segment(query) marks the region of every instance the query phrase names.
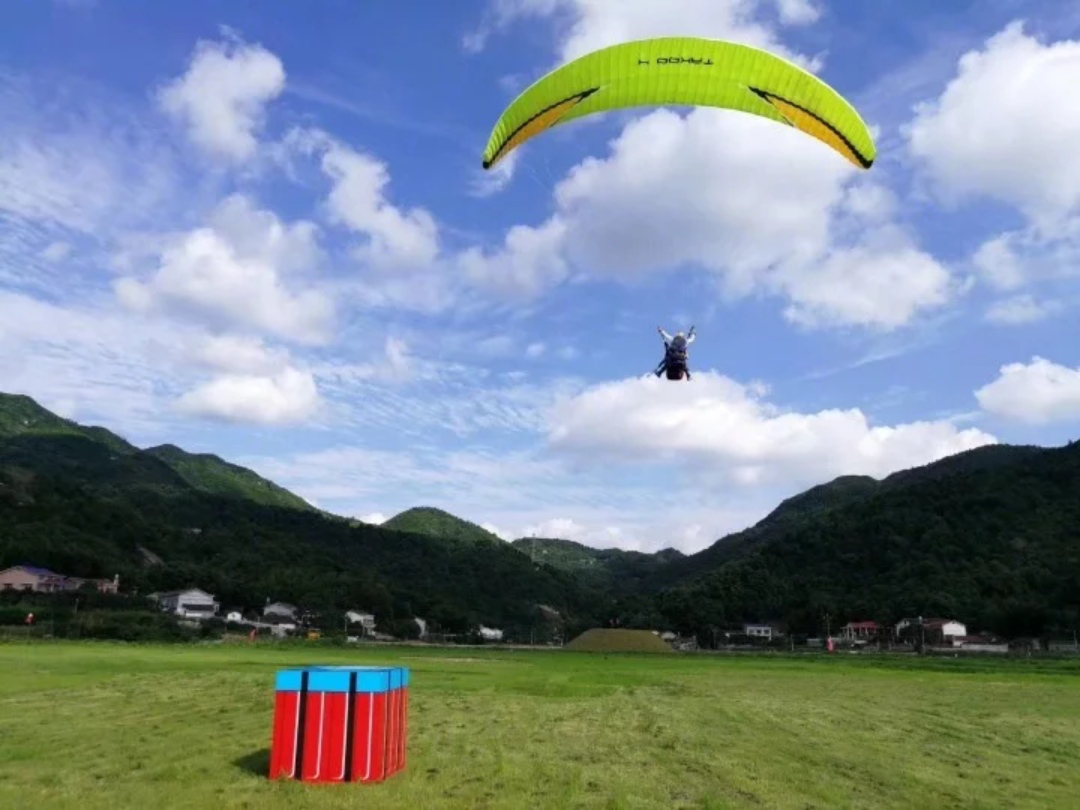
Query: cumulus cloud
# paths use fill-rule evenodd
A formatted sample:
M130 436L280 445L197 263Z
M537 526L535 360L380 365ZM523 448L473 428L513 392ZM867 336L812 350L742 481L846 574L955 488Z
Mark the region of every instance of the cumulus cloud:
M468 278L482 288L509 299L527 299L539 294L562 281L569 275L570 267L561 252L567 228L561 218L555 217L537 227L522 225L512 227L507 233L501 246L493 251L485 251L479 247L470 247L457 256L456 261Z
M386 522L389 518L388 516L380 512L373 512L359 517L358 519L362 522L372 525L380 525Z
M950 301L957 290L949 271L916 244L912 236L889 222L896 203L890 191L859 178L856 169L802 133L767 120L703 108L682 116L663 109L631 122L611 144L609 157L584 159L555 189L556 213L540 226L514 226L496 249L466 251L460 259L472 280L507 293L530 297L566 279L578 268L594 277L628 279L688 266L704 268L715 276L726 293L737 297L763 291L789 298L788 317L807 325L855 324L890 330Z
M188 351L188 357L195 363L217 371L232 373L266 374L281 368L289 362L289 356L286 351L267 346L261 338L247 335L227 334L200 336L197 341L193 341Z
M354 240L347 252L352 261L354 274L338 292L352 304L374 307L401 308L430 314L441 311L454 302L464 283L446 268L454 259L443 256L439 224L431 213L424 207L404 207L393 202L390 195L391 174L388 165L369 153L352 148L322 130L298 128L290 131L279 145L286 162L299 155L313 159L329 183L329 190L321 209L329 224L346 230Z
M907 236L895 229L889 228L870 233L855 247L835 249L821 262L796 272L783 274L783 283L793 302L784 312L790 320L809 326L848 324L891 329L903 326L923 310L943 305L950 300L956 289L949 271L930 255L912 246Z
M959 60L956 74L939 97L918 105L906 133L910 151L920 165L925 182L943 202L954 205L983 196L1012 207L1024 217L1024 227L988 238L972 255L971 263L979 279L997 290L1015 290L1050 279L1076 275L1080 253L1080 155L1074 147L1080 138L1080 109L1062 99L1071 99L1080 76L1080 39L1045 42L1025 31L1023 21L1014 21Z
M789 25L806 25L817 21L821 15L821 10L810 0L776 0L777 9L781 23Z
M312 373L290 367L269 375L241 374L223 374L182 395L177 402L178 408L186 414L231 422L248 422L266 425L276 425L302 421L315 413L320 404L319 394Z
M747 386L713 373L699 372L690 386L675 386L652 379L619 381L592 387L583 393L563 400L552 409L549 441L555 449L594 459L640 462L676 462L712 472L739 484L795 483L812 484L843 474L884 475L900 469L925 464L953 453L996 442L995 437L976 429L959 430L949 421L925 421L889 426L874 426L860 409L829 409L814 413L791 412L765 401L763 386Z
M1003 291L1014 291L1029 286L1057 280L1073 280L1080 274L1080 215L1067 222L1063 222L1053 233L1041 233L1034 227L998 234L986 240L974 252L971 263L978 278L992 288Z
M1062 101L1073 97L1080 74L1080 41L1068 40L1045 44L1025 33L1022 22L1013 22L987 41L983 48L966 53L959 61L957 73L938 99L920 104L907 132L910 149L943 195L954 198L970 195L986 195L1017 207L1034 222L1047 226L1076 211L1080 198L1080 155L1074 147L1080 135L1080 107Z
M316 228L311 222L282 223L274 213L257 209L252 201L243 195L233 195L221 203L207 225L167 240L159 255L156 269L145 281L129 275L116 281L115 290L121 301L135 311L150 311L160 308L200 320L220 330L242 325L312 345L325 341L335 312L330 297L304 278L320 260Z
M1069 368L1035 355L1028 364L1016 362L1002 366L996 379L975 391L975 396L983 410L995 415L1034 425L1039 425L1080 419L1080 368Z
M285 70L279 58L260 45L247 45L231 34L224 42L198 41L186 73L160 87L157 97L163 110L186 125L191 141L208 152L235 162L243 162L253 157L258 149L258 136L264 124L266 105L283 91L285 84Z
M783 46L770 28L756 19L764 4L758 0L732 0L720 4L712 0L667 0L661 3L635 2L629 3L624 0L491 0L479 28L465 37L464 44L467 51L475 52L484 49L488 38L523 20L556 18L563 24L559 52L559 62L566 62L597 49L628 40L662 36L685 36L689 30L696 36L735 41L766 49L810 66L815 64ZM810 22L814 11L809 0L775 0L782 21L790 24Z
M386 165L373 157L331 141L321 160L322 168L334 183L327 201L331 219L364 236L367 241L358 248L357 254L362 261L375 267L392 269L426 267L435 261L439 252L437 225L432 215L422 207L404 210L389 202L386 193L390 178Z

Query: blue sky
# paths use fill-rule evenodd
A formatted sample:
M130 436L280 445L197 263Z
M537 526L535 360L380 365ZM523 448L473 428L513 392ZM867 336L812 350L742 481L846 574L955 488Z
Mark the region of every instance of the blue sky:
M375 521L417 504L437 505L513 538L533 532L623 548L695 550L762 517L782 498L843 473L881 475L994 441L1059 445L1076 435L1080 412L1077 261L1080 249L1080 108L1072 101L1080 74L1080 14L1067 2L913 2L889 5L811 0L519 0L392 4L59 1L5 4L0 23L0 390L26 393L65 416L109 427L141 446L169 442L248 465L326 509ZM730 39L766 48L808 66L853 101L877 135L879 161L861 173L815 141L774 123L718 109L635 109L559 127L528 143L492 173L480 170L481 152L499 112L528 83L564 61L616 41L675 33ZM689 385L644 378L663 350L655 327L684 328L697 325Z

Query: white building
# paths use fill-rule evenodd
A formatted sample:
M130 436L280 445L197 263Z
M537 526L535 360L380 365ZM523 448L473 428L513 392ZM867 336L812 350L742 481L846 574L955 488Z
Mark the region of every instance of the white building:
M757 624L744 624L744 634L748 636L768 639L772 639L773 631L771 625Z
M426 620L418 617L414 617L414 622L418 625L419 629L419 638L422 639L426 638L427 634L427 625Z
M375 629L375 616L370 613L355 611L346 611L345 618L348 624L361 624L365 633L373 633Z
M239 623L245 621L240 611L232 610L234 611L229 611L226 615L226 621L230 622Z
M190 590L168 592L159 594L158 599L159 607L165 611L186 618L210 618L216 615L220 607L214 596L199 589L188 589Z
M966 625L959 621L940 618L926 618L921 621L926 642L933 643L954 644L957 638L967 637L968 633ZM909 628L916 632L920 622L919 618L905 618L896 624L896 634L899 636Z
M262 614L264 618L273 616L279 618L296 621L298 609L295 606L288 603L276 602L265 604Z
M483 625L479 625L479 633L484 641L501 641L503 637L503 632L501 629L493 628L489 628Z

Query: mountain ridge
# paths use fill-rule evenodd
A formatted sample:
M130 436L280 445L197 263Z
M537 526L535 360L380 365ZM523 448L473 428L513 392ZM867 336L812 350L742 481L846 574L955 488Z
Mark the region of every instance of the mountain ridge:
M553 608L579 627L614 622L625 627L672 628L706 637L720 624L770 620L807 632L820 632L821 616L891 620L898 615L954 614L990 629L1032 632L1080 624L1080 446L990 445L879 478L846 474L785 499L758 523L688 556L671 547L655 553L598 548L560 538L520 538L508 543L480 526L432 506L408 508L378 527L315 509L287 489L210 453L195 454L168 443L141 450L105 428L85 427L51 413L24 395L0 395L0 565L31 558L79 576L111 575L117 568L136 589L200 583L234 601L260 602L269 597L318 605L376 606L385 621L423 611L444 627L498 621L531 635Z

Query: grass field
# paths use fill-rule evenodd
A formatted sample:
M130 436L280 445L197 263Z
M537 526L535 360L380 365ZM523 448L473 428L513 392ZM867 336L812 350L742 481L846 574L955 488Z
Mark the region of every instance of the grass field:
M853 656L666 656L401 648L361 649L261 645L139 646L115 643L0 643L0 808L136 808L143 810L170 808L456 808L691 807L838 808L1075 808L1080 806L1080 662L872 659ZM307 785L266 780L275 670L284 666L346 663L405 665L412 671L407 769L381 785Z

